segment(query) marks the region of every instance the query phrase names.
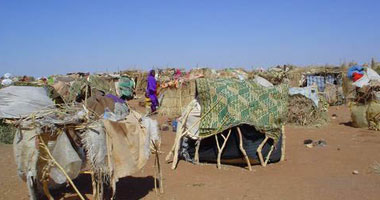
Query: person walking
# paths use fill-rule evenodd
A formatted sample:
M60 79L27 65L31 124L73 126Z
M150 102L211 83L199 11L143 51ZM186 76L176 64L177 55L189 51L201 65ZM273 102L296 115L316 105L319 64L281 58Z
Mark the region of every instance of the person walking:
M156 110L159 105L157 95L157 83L155 77L155 71L153 70L151 70L147 79L146 97L147 97L150 99L151 103L151 111L152 113L156 111Z

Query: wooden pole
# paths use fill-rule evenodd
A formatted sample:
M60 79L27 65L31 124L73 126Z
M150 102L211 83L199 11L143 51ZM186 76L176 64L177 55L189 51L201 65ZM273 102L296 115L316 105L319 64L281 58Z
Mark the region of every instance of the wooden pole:
M217 139L217 137L216 137L218 150L217 163L218 168L221 169L221 156L224 149L231 133L232 129L230 129L226 137L222 134L220 135L223 137L224 141L220 149L219 147L219 143ZM214 135L216 136L218 135Z
M281 153L281 157L280 161L284 161L285 160L286 144L286 137L285 130L285 126L282 126L282 140Z
M240 140L239 145L240 149L244 156L248 166L249 171L252 171L252 167L251 166L250 161L244 148L243 145L242 133L241 132L240 127L237 127L239 139L239 142Z
M274 145L272 145L270 150L265 161L264 166L266 166L274 149Z
M267 141L269 139L266 135L265 138L262 143L261 143L257 149L257 151L261 165L264 166L265 166L264 163L264 159L262 153L262 149L264 145Z
M194 160L195 164L199 164L199 151L201 140L200 138L199 138L196 143L195 152Z
M44 143L42 138L41 135L39 135L40 143L41 146L46 152L53 164L57 166L57 167L64 175L69 183L73 188L78 195L81 200L85 200L84 198L75 185L71 179L67 174L60 164L58 163L52 155L46 144Z

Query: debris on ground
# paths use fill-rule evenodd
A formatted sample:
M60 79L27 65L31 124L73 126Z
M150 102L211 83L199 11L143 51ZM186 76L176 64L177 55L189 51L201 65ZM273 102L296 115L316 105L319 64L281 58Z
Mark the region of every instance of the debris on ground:
M380 175L380 163L376 162L371 166L373 172L379 175Z
M161 131L169 131L170 128L168 124L162 124L161 127Z
M306 139L305 141L304 139L304 145L309 148L312 148L316 146L323 147L325 147L327 144L328 143L324 140L322 140L314 141L310 139ZM339 147L338 150L340 150Z

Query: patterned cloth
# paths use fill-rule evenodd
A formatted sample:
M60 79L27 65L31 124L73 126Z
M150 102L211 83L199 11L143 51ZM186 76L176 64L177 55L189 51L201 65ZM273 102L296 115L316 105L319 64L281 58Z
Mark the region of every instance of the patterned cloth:
M335 76L334 75L320 76L308 75L307 78L307 85L308 87L313 85L317 85L319 91L323 92L325 88L325 84L328 83L335 84L333 83L337 81Z
M232 79L196 79L197 87L198 99L200 103L202 116L199 129L199 136L205 138L219 133L230 128L243 124L253 125L259 131L264 133L277 142L281 135L281 127L286 120L288 99L288 87L284 85L268 88L266 88L252 81L243 81Z

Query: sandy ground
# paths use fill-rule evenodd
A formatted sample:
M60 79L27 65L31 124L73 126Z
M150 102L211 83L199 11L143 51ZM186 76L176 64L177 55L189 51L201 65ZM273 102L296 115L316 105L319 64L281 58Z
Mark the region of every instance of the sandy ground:
M279 163L271 164L266 167L254 166L252 173L244 168L224 165L222 170L217 169L215 165L195 165L180 160L177 170L172 171L169 164L163 163L164 186L165 194L157 195L154 191L153 166L153 156L143 170L133 176L122 179L117 186L117 199L258 199L262 200L271 199L290 200L307 199L339 199L352 200L356 199L367 200L380 199L380 174L376 174L372 169L375 162L380 162L380 133L363 129L357 129L349 126L350 117L349 110L343 107L331 107L329 113L338 115L337 119L332 119L328 126L320 128L286 127L286 161ZM18 178L14 161L12 146L0 144L0 199L28 199L28 194L25 184ZM163 161L174 140L174 132L162 132L162 150L161 161ZM82 177L76 182L82 192L91 200L91 185L88 177ZM328 146L322 147L307 148L302 144L305 139L319 140L324 139ZM63 199L78 199L74 194L67 192ZM165 117L160 117L158 121L164 121ZM354 170L359 171L357 175L352 174ZM133 101L132 106L137 107L137 103ZM139 112L145 109L140 107Z

